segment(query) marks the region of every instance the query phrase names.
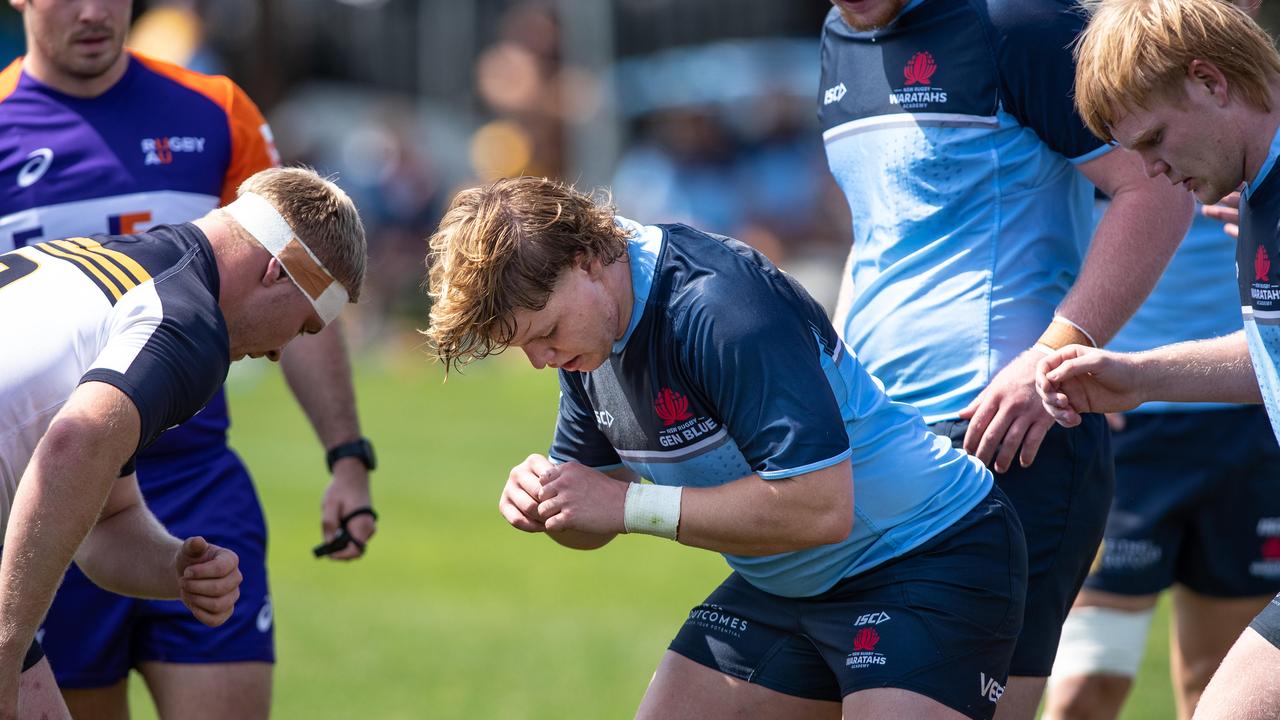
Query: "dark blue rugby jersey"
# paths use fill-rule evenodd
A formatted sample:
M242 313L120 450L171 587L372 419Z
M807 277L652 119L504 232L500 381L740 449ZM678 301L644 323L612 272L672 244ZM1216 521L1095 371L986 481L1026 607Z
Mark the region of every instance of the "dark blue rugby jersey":
M1236 269L1245 331L1254 369L1274 432L1280 439L1280 266L1276 263L1280 255L1280 173L1276 169L1277 159L1280 155L1280 130L1271 141L1269 153L1257 176L1243 189L1240 207L1240 229L1237 245Z
M1086 20L1072 0L915 0L887 27L867 32L854 31L833 7L823 28L819 113L830 169L851 208L853 246L836 321L840 333L894 399L915 404L930 422L955 418L1012 358L1033 345L1076 277L1092 230L1092 186L1074 167L1109 150L1088 132L1072 107L1073 63L1069 46Z
M152 444L165 430L190 418L214 396L226 376L230 361L227 328L218 304L219 277L212 251L203 233L193 225L159 226L146 233L127 236L93 236L41 242L0 255L0 334L21 351L0 353L0 470L1 499L6 516L12 494L36 446L54 416L79 384L94 380L115 386L130 398L138 410L141 422L138 450Z
M852 459L856 519L850 537L841 543L767 557L725 556L730 564L756 586L782 596L809 596L919 546L972 508L991 489L991 475L978 463L929 431L915 408L891 401L836 335L821 307L763 256L736 240L703 233L682 225L642 226L619 220L635 231L628 250L635 302L629 329L606 363L591 373L561 372L561 405L551 457L605 470L624 464L641 476L664 485L715 486L755 473L767 480L789 478Z

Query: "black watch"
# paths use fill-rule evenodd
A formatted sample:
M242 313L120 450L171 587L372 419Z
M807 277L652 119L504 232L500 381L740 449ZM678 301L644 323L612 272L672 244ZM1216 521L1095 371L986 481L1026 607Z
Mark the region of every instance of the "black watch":
M348 457L358 457L369 472L376 468L376 460L373 448L368 438L363 437L357 440L338 445L328 450L326 454L326 462L331 473L334 465L338 460Z

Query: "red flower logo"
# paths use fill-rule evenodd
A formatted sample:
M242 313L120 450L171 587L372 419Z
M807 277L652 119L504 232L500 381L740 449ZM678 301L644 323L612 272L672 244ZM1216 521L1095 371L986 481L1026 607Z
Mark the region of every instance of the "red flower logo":
M688 410L688 398L667 388L662 388L655 400L654 405L656 413L666 426L670 426L680 421L687 420L692 417Z
M920 51L912 56L904 68L904 75L907 85L928 85L937 69L937 65L932 55L928 52Z
M1268 560L1280 560L1280 537L1270 537L1262 544L1261 554L1262 558Z
M1263 246L1259 246L1254 260L1255 281L1268 281L1268 273L1271 265L1268 254Z
M880 637L874 628L870 627L864 627L855 636L853 643L853 651L873 651L880 638Z

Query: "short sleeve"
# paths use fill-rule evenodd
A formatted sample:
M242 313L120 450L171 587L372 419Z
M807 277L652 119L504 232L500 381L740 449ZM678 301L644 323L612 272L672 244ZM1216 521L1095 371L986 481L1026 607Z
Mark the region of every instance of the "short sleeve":
M600 470L614 469L622 464L618 454L596 424L595 415L579 381L568 373L559 372L561 390L556 431L549 454L554 462L572 461Z
M158 299L152 294L119 311L110 339L81 379L81 383L95 381L112 385L129 397L137 409L142 422L138 450L145 448L167 429L186 421L204 407L214 395L225 379L229 365L229 348L223 326L214 319L180 308L176 317L154 312Z
M1084 162L1106 153L1112 148L1089 131L1074 108L1074 61L1071 48L1088 20L1083 11L1076 3L1063 0L991 0L988 5L996 37L997 57L1001 78L1001 94L1007 111L1038 135L1047 146L1075 163Z
M834 342L834 334L819 307L784 277L751 277L745 282L716 282L677 321L677 337L685 337L684 359L692 376L716 411L753 471L766 479L782 479L817 470L840 462L851 455L848 434L827 372L836 373L824 343Z

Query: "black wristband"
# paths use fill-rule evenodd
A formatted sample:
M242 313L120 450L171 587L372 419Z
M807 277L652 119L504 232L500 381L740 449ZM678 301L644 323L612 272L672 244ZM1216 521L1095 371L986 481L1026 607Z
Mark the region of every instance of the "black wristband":
M367 470L371 471L376 468L376 460L373 448L368 438L363 437L358 440L338 445L328 450L326 454L326 462L331 473L334 465L338 460L348 457L355 457L361 460Z

